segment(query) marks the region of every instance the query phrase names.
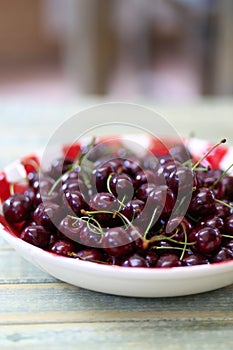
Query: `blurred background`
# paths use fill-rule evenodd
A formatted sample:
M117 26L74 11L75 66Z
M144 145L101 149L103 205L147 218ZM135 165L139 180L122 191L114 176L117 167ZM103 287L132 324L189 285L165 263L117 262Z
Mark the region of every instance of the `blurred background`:
M202 96L233 95L233 0L93 0L0 0L0 96L28 97L51 100L69 99L85 95L98 95L121 99L131 99L139 96L147 98L168 101L193 100Z

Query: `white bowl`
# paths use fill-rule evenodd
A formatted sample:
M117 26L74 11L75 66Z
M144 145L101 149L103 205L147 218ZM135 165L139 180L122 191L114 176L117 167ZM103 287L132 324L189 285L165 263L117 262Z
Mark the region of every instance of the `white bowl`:
M229 285L233 283L233 260L225 262L187 267L161 268L133 268L107 265L59 256L48 252L27 243L22 240L15 235L1 217L0 226L0 234L19 254L31 263L55 277L63 281L79 287L101 292L118 295L136 297L168 297L185 295L199 293L209 291ZM6 178L10 181L18 180L25 171L20 160L7 167L4 171ZM229 147L219 160L220 167L226 168L233 153L232 149ZM196 155L199 156L202 150L206 149L209 144L205 141L195 140L190 147L198 151ZM0 197L5 189L0 179ZM40 159L40 153L34 154Z

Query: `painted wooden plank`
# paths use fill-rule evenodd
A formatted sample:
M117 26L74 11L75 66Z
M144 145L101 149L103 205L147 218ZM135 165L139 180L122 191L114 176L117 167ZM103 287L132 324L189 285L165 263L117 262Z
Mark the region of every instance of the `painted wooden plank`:
M73 324L75 323L60 324L9 326L2 326L0 330L0 338L1 348L5 350L10 349L44 349L49 347L52 349L80 349L84 350L99 349L142 349L178 350L182 349L193 350L199 349L224 350L232 349L233 343L232 324L227 323L201 322L192 321L188 322L180 321L165 322L162 320L157 321L131 322L110 322Z
M50 284L42 284L0 285L0 324L15 324L46 323L85 322L98 322L118 320L130 321L151 320L200 320L208 322L208 320L222 321L227 320L233 322L233 318L232 297L233 287L226 288L209 293L184 297L174 298L151 298L147 299L141 298L131 298L115 296L93 292L61 283L52 283Z
M16 252L6 245L5 248L3 245L0 251L0 284L9 284L14 283L12 284L23 283L51 283L57 281L56 279L43 271L34 266L24 259L19 256Z

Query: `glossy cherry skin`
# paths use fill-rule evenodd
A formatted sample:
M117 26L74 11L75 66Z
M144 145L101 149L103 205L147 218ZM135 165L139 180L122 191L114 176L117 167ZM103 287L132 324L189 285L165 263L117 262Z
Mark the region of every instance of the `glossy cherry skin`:
M215 199L213 191L207 188L201 187L203 188L199 188L193 193L188 210L191 216L195 217L199 217L209 215L211 215L215 213Z
M92 248L93 249L87 249L81 250L75 254L75 257L81 260L87 261L96 262L100 263L104 261L104 257L103 254L100 249L96 249Z
M145 258L135 253L135 254L132 255L126 258L124 258L121 264L121 266L128 267L148 267L147 263Z
M134 192L133 182L131 178L126 174L122 174L124 173L120 174L115 174L111 177L110 184L110 189L114 196L120 200L121 202L124 198L124 202L127 202L133 198Z
M159 257L157 262L156 265L157 268L169 268L182 266L182 262L179 259L177 255L173 254L172 253L168 254L165 253Z
M58 240L51 246L50 247L50 251L59 255L68 256L72 256L72 253L74 253L76 249L75 244L69 241L63 240Z
M194 175L192 171L188 168L184 166L179 166L179 167L170 173L166 179L167 184L170 189L177 195L179 191L180 195L181 196L185 195L188 193L186 192L191 192L193 187L194 181Z
M104 227L113 226L118 225L119 219L120 218L113 216L114 212L118 210L119 206L119 205L115 197L115 196L110 193L106 192L101 192L103 193L97 193L91 196L89 204L91 213L92 212L96 212L94 215L95 219Z
M152 251L148 251L145 256L145 259L148 267L155 267L157 263L159 257L156 253Z
M74 190L68 190L64 193L63 197L63 201L64 205L68 212L72 215L77 214L75 215L80 215L82 210L88 209L88 206L83 196L80 191Z
M219 177L221 176L222 172L221 170L208 170L206 171L201 171L197 172L197 175L198 187L205 187L210 188Z
M152 183L153 184L148 183L148 184L146 183L144 184L142 184L139 188L136 194L137 199L138 199L145 202L147 199L149 194L152 190L156 189L156 185Z
M30 187L33 187L33 184L37 181L39 181L39 173L37 171L33 171L33 172L28 173L27 177L28 183Z
M6 200L3 204L3 213L6 220L10 223L17 223L21 222L25 220L29 217L31 209L32 209L32 203L31 199L23 194L15 194L6 199Z
M134 200L129 201L121 212L127 219L131 221L136 218L139 217L144 208L145 204L143 201L136 199L132 199Z
M101 245L102 235L100 231L98 229L91 225L91 222L89 225L85 224L81 229L79 233L79 237L80 241L79 242L84 245L88 247L100 247Z
M184 256L184 258L182 260L182 264L185 266L192 266L196 265L209 264L209 262L207 258L203 255L196 253L191 253L187 254L187 252Z
M81 229L87 224L84 221L79 218L75 219L70 217L71 216L66 216L60 223L58 227L59 233L60 231L63 235L76 242L80 242L80 233Z
M154 171L150 170L147 169L142 171L137 174L136 175L134 179L134 185L135 189L138 189L141 185L150 183L156 185L160 185L164 183L165 183L164 176L161 167L161 170Z
M139 162L135 160L131 159L125 159L123 163L123 165L122 172L123 172L134 178L135 178L136 175L142 170Z
M41 203L36 209L33 215L34 220L37 224L42 226L48 230L54 231L58 225L63 215L63 211L61 207L57 204L51 202L47 202L45 203Z
M191 233L190 233L188 237L188 241L191 243L195 243L189 247L195 252L197 252L203 254L208 254L213 252L219 248L221 244L222 240L222 236L220 232L217 228L207 227L201 227L193 229Z
M216 215L214 215L200 219L197 223L197 225L204 227L207 226L214 228L220 229L218 230L221 232L223 232L224 228L224 220Z
M230 210L226 205L216 202L215 204L215 208L216 216L220 217L224 219L228 216L230 215ZM225 201L227 205L228 203L228 201L224 200L224 203Z
M106 253L113 256L122 257L131 254L134 250L135 245L134 244L134 239L131 235L130 236L126 230L120 227L115 227L117 228L112 228L108 230L105 234L102 239L102 247Z
M50 232L40 225L32 225L27 227L22 231L22 232L20 236L21 239L35 246L46 249L48 247L50 240L50 236L51 236Z
M104 163L106 164L101 164L93 170L92 175L92 181L94 190L96 187L97 191L98 192L107 192L107 180L110 175L110 174L114 173L114 169L112 165L108 163Z
M188 235L192 229L194 227L193 226L190 221L186 218L177 216L168 220L166 227L166 235L169 237L173 236L172 237L175 241L180 242L185 240L185 234Z
M232 191L233 185L233 176L226 175L221 181L222 191L223 191L222 196L222 197L231 201L233 200L233 189Z
M226 261L233 260L233 253L228 249L226 248L228 247L222 247L218 252L211 257L211 261L212 263L215 262L221 262Z
M228 216L225 221L225 230L228 235L232 235L233 238L233 214L229 216Z

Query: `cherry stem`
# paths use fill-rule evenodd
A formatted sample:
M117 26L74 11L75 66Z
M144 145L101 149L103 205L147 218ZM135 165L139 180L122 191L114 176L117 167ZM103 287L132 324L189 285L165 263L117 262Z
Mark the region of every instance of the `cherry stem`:
M114 195L112 191L111 192L110 183L112 176L113 178L114 173L113 173L109 174L109 175L107 179L107 189L110 194ZM122 207L123 209L125 206L124 202L123 204L125 197L126 196L124 196L122 201L121 201L117 198L116 198L119 204L120 204L120 208L117 210L120 211Z
M181 225L183 229L185 241L184 242L183 250L180 257L180 261L182 261L187 247L187 234L185 226L183 222L181 222Z
M15 193L15 183L11 183L9 189L10 195L14 195Z
M193 171L196 170L201 163L211 152L222 144L224 144L226 141L226 139L222 139L221 141L211 147L193 166L192 169Z
M215 200L216 202L225 206L231 209L233 209L233 206L232 206L229 204L221 200L215 198Z
M86 158L89 152L94 145L95 143L95 137L93 137L91 141L87 146L88 151L84 154L79 155L75 160L72 165L71 168L61 175L56 181L51 188L48 194L49 195L51 195L56 188L58 184L59 184L62 179L64 175L68 174L73 171L74 171L76 167L80 165L81 161L85 158ZM86 176L84 177L84 181L87 187L90 188L90 183Z
M232 239L233 237L233 236L229 235L222 234L222 238L223 237Z
M102 233L103 235L103 231L101 226L100 225L95 219L88 216L81 217L77 217L70 215L67 216L76 221L72 224L72 225L74 228L77 221L81 221L87 223L89 230L91 225L92 227L93 225L93 228L99 231L101 235ZM95 223L96 221L97 225L96 227L94 224L90 223L91 218ZM88 220L85 220L86 219Z
M233 162L222 174L213 184L211 187L211 189L215 189L213 188L225 177L229 170L233 167Z
M160 249L178 250L182 250L183 252L184 248L182 247L183 248L179 247L172 247L166 248L168 247L158 246L159 247L156 246L151 247L159 250ZM186 251L190 251L187 249L186 247Z
M156 214L158 210L158 208L155 208L155 209L152 216L151 217L150 221L146 229L144 234L144 238L146 238L146 236L151 227L152 224L154 220Z

